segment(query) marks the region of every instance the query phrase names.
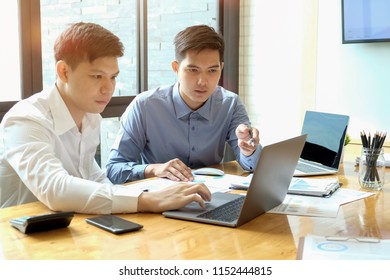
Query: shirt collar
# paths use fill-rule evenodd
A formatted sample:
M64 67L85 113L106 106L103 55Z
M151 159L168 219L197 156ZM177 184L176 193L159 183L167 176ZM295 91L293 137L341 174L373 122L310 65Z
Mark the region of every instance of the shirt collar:
M49 98L50 110L52 114L53 118L53 124L54 130L58 136L72 129L77 129L77 126L73 119L73 118L61 96L56 86L54 85L50 92ZM99 114L95 114L87 113L84 118L82 123L84 132L86 128L90 127L94 128L100 122L95 122L96 118L102 119Z
M201 116L207 120L209 120L210 116L211 103L212 101L213 95L210 96L206 102L202 107L195 111L188 107L188 106L184 101L180 95L179 90L179 82L178 82L174 85L173 90L173 100L174 106L176 113L176 117L179 119L189 115L194 112L196 112Z

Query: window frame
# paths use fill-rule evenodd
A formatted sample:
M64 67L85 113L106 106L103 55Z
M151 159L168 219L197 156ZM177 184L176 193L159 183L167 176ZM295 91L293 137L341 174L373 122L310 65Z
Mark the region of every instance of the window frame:
M20 45L20 50L21 88L21 99L24 99L30 96L34 93L42 90L42 66L41 43L40 16L40 0L34 0L28 1L18 0L19 33ZM5 102L0 102L0 121L10 108L15 105L18 101L9 101Z
M21 80L21 99L24 99L38 92L42 91L43 87L42 74L41 32L40 4L40 0L32 0L28 1L18 0L20 31ZM240 0L219 0L218 4L219 14L218 24L221 32L224 36L225 42L225 53L224 60L225 66L220 81L220 85L238 94L238 73L239 65L238 61L239 31L239 14ZM148 70L147 43L147 16L147 0L137 0L137 47L137 54L138 58L137 69L137 92L142 92L148 89ZM118 97L114 96L101 114L103 118L114 117L120 117L135 96L124 96ZM4 115L17 101L10 101L6 102L0 102L0 122Z

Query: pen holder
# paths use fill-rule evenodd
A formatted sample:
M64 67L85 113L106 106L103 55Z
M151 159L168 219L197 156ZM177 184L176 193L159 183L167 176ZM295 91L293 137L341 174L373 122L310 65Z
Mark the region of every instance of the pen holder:
M383 148L376 149L372 148L367 148L363 147L359 163L359 183L361 187L368 190L372 190L376 191L382 189L384 184L385 176L385 170L386 166L385 165L384 152Z

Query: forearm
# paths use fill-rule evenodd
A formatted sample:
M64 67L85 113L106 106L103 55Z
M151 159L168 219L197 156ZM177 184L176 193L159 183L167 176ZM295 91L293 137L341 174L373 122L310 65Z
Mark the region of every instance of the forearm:
M106 173L111 182L115 184L122 184L128 182L139 180L146 178L144 174L145 173L145 169L147 165L143 164L138 164L134 162L125 162L117 161L114 159L110 159L106 167Z
M103 214L126 213L132 213L137 212L138 204L138 197L141 191L132 189L128 187L124 186L108 184L102 184L87 180L71 176L66 176L61 184L60 182L58 188L48 187L48 191L44 193L42 191L39 195L39 199L52 210L57 211L70 211L87 214Z

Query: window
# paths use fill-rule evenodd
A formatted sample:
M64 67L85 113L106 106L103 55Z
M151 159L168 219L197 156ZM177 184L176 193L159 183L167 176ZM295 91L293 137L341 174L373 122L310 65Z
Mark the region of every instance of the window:
M171 61L175 59L173 40L176 34L188 26L198 24L206 24L212 26L217 30L218 23L217 20L218 16L217 1L213 0L199 0L195 1L181 0L153 0L148 1L147 12L147 49L148 65L147 69L148 87L150 89L158 87L162 85L174 83L176 81L176 77L171 68Z
M53 51L54 42L67 24L78 21L93 22L100 24L116 34L122 41L125 47L125 54L119 61L120 73L112 102L105 111L107 117L102 121L101 144L97 159L103 169L106 164L110 147L115 139L116 133L119 127L119 116L131 100L127 99L123 103L115 98L121 96L133 96L144 90L175 82L176 78L171 68L171 62L174 58L173 39L177 32L190 25L197 24L208 24L217 29L218 4L216 0L199 0L195 1L181 0L117 1L101 0L97 5L95 0L61 2L57 3L49 0L40 0L41 16L43 88L50 87L55 81L55 73ZM122 109L114 108L114 103L122 104ZM144 13L147 17L143 18Z
M137 94L136 72L137 52L137 47L136 14L137 8L136 1L96 1L92 0L80 1L66 1L54 2L50 0L40 0L41 20L42 48L42 61L43 83L44 88L49 87L53 84L56 78L53 51L54 42L59 35L69 24L80 21L97 23L111 31L119 37L124 45L125 49L125 53L123 57L119 59L120 74L118 78L114 96L129 96Z
M5 113L16 101L27 97L52 85L55 80L55 64L53 54L53 48L54 42L60 33L65 29L66 25L77 21L94 22L102 25L120 37L125 47L125 56L119 59L120 74L118 78L116 90L111 101L102 114L103 118L101 140L102 146L98 156L103 168L114 137L112 128L118 129L119 118L135 95L148 89L175 82L176 77L171 69L171 62L174 58L173 39L177 32L188 26L196 24L207 24L226 34L225 39L226 46L225 52L229 57L229 61L225 61L225 69L221 80L235 81L238 88L238 77L235 73L238 68L238 60L231 65L234 60L228 49L237 49L238 37L230 38L238 31L239 0L123 0L119 1L105 0L74 0L62 1L40 0L21 1L5 0L0 13L1 27L7 26L7 30L0 29L0 35L13 33L12 41L8 47L13 51L12 55L6 54L7 58L12 60L6 64L12 67L11 80L1 73L0 78L2 83L14 87L5 91L12 92L15 96L1 95L0 100L0 120ZM229 78L225 78L225 73L230 73ZM229 28L224 27L228 22ZM12 27L11 33L8 25ZM14 58L19 59L20 52L20 62ZM12 102L1 102L8 100Z
M0 122L6 112L19 100L25 98L42 89L41 58L41 48L40 35L38 32L40 19L39 15L38 0L24 1L19 1L7 0L2 2L2 8L0 12L0 35L4 38L8 38L7 45L2 46L1 57L2 66L7 65L7 67L2 67L0 78L3 89L0 98ZM7 50L3 52L3 46ZM7 72L3 72L4 68Z
M2 86L0 97L0 102L7 101L15 101L21 99L20 76L20 66L19 43L19 30L17 1L11 0L2 1L2 7L0 10L0 36L2 39L2 43L0 55L0 59L2 66L0 69L0 83Z

